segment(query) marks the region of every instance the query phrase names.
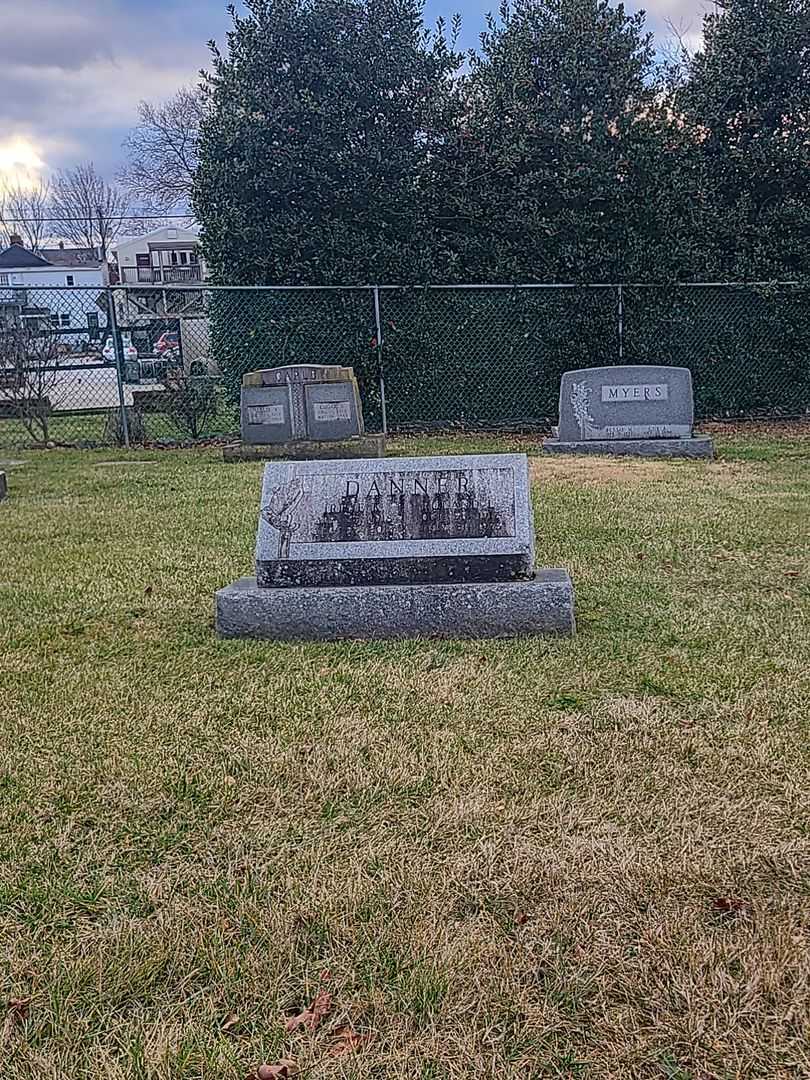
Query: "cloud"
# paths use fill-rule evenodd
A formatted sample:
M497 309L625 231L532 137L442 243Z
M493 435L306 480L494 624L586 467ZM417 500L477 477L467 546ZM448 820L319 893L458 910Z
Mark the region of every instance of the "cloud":
M121 142L136 120L139 100L157 101L171 95L179 86L195 82L200 68L208 65L207 39L222 40L230 22L224 0L0 0L0 140L5 145L15 138L24 140L50 169L72 165L81 160L91 160L111 178L122 162ZM703 13L710 7L710 0L653 0L645 6L648 26L662 43L672 36L667 24L671 22L683 33L690 49L699 45ZM498 5L487 0L428 0L424 17L431 24L437 15L460 8L463 16L462 46L476 46L486 11ZM631 11L643 5L629 2Z
M646 24L649 31L653 32L660 48L666 45L668 41L676 41L676 32L691 53L702 46L702 27L704 15L713 10L712 0L651 0L647 3L628 3L629 10L644 10L646 14Z
M68 69L80 68L86 63L104 55L111 56L110 43L94 29L94 6L90 2L79 11L72 10L63 4L53 2L29 3L14 3L0 0L0 21L3 27L2 48L5 63L26 66L50 66Z
M207 38L221 35L227 21L224 0L63 0L0 0L0 136L5 144L13 138L23 139L43 157L48 168L56 168L91 158L111 176L120 164L122 138L136 121L139 100L159 100L171 95L182 85L196 81L199 69L208 63Z
M123 57L116 59L97 59L73 70L46 66L34 67L18 65L0 71L0 109L4 121L12 126L26 124L37 129L53 129L64 122L99 127L131 124L135 119L137 103L143 98L158 99L171 95L185 82L194 82L194 72L185 67L161 67L157 70L139 58Z

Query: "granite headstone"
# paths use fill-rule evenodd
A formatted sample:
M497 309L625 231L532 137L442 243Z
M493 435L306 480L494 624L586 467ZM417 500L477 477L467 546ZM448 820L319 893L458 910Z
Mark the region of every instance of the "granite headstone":
M239 581L217 593L217 629L221 636L291 639L392 638L423 635L488 637L530 633L574 633L573 588L565 570L534 570L534 533L526 455L519 454L271 463L265 467L256 546L256 577Z
M246 444L270 444L301 440L342 440L363 434L362 410L357 382L352 368L335 365L290 365L247 373L243 376L241 392L241 436Z
M576 370L565 373L561 381L558 425L552 439L545 440L544 447L547 451L590 453L625 453L646 456L713 456L711 439L693 436L694 409L691 372L686 368L656 365L625 365Z
M534 560L534 537L529 505L527 458L523 454L426 458L367 459L350 463L338 461L267 464L265 469L256 550L257 579L260 586L386 584L431 581L511 580L531 577Z

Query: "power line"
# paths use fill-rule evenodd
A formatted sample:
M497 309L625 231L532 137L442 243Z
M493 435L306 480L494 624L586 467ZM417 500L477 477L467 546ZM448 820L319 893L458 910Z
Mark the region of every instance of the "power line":
M38 217L18 217L8 216L0 213L0 223L7 224L40 224L63 223L85 223L94 220L94 215L80 216ZM171 220L194 220L194 215L189 213L175 214L157 214L131 215L112 215L103 219L109 222Z

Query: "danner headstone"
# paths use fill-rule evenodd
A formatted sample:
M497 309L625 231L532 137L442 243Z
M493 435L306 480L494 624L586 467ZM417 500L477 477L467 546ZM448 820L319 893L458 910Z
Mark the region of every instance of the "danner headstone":
M584 369L565 373L561 380L559 423L553 438L544 440L544 449L551 452L629 454L643 456L713 457L713 445L710 437L693 435L694 411L691 372L685 368L648 365L629 365Z
M265 467L256 549L256 577L243 579L217 593L217 629L221 636L289 639L394 638L415 636L488 637L548 632L574 633L573 589L567 572L557 569L534 571L534 534L525 454L275 463Z
M241 399L241 428L242 444L225 448L225 460L243 460L247 458L300 458L381 456L382 448L381 436L365 436L362 409L357 381L351 366L309 364L284 366L246 373L242 378Z

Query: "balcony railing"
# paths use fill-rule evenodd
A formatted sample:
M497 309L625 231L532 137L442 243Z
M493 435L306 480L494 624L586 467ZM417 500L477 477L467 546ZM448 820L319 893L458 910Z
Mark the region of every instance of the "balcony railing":
M203 281L200 265L189 265L187 266L148 267L135 267L121 268L121 279L123 284L183 284Z

